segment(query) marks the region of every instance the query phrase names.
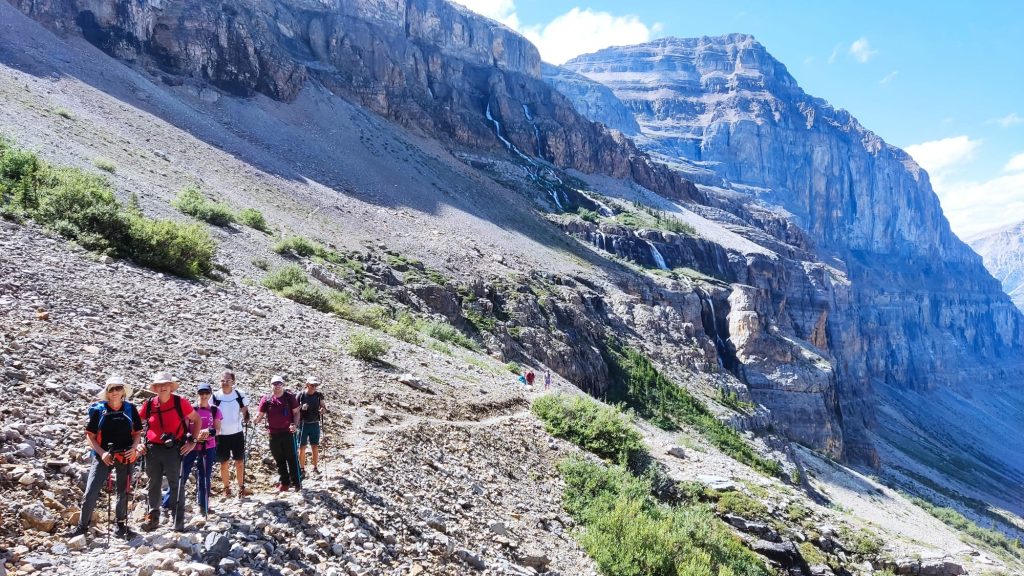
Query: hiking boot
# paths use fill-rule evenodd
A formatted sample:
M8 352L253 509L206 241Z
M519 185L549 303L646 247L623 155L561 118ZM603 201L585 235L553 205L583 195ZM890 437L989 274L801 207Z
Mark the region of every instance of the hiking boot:
M119 522L115 531L115 537L121 538L125 540L129 540L133 538L138 535L134 531L129 528L126 522Z
M75 527L69 530L65 534L65 538L70 539L82 535L87 535L88 531L88 527L86 526L76 525Z
M148 515L145 522L139 528L145 532L150 532L157 529L160 523L160 517L159 513L152 512Z
M312 474L319 475L320 475L320 471L319 471L318 467L314 466L312 470Z
M232 491L230 487L225 487L223 493L223 497L226 499L232 497Z
M277 488L278 492L287 492L289 488L288 484L278 483Z

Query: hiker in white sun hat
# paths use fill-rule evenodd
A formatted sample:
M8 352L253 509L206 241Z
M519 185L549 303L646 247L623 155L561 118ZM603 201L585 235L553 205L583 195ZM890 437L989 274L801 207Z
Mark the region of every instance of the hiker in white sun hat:
M142 529L150 532L159 526L162 478L166 478L170 489L169 509L173 511L175 531L184 531L184 484L181 480L182 457L193 450L200 432L201 420L188 400L174 393L178 386L177 380L169 372L161 371L152 375L150 389L158 395L146 401L139 410L141 417L147 422L146 443L138 448L146 455L146 468L149 479L147 520Z

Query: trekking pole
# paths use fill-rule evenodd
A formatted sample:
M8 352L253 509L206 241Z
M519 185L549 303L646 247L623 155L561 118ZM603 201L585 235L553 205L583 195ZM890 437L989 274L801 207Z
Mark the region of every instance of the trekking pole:
M200 454L196 462L202 467L197 469L197 490L199 497L201 511L204 517L208 516L209 483L210 483L209 475L206 471L206 454L204 449Z
M293 448L296 472L296 475L299 481L299 485L301 486L302 478L302 469L299 465L299 436L301 433L301 431L297 429L296 434L292 434L294 450ZM295 487L298 489L299 486Z
M107 494L107 514L106 537L106 545L109 546L110 540L111 512L111 492L113 491L114 477L114 467L112 466L110 470L106 484Z
M247 419L246 424L245 433L243 437L243 462L242 481L241 483L243 491L246 486L246 470L250 458L249 455L252 445L252 441L251 436L253 428L251 419ZM240 497L244 497L244 494L240 494Z

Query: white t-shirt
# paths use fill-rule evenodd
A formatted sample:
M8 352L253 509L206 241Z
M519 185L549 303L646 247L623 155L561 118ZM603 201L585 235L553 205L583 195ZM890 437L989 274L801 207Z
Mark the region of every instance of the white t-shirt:
M213 397L216 402L219 403L218 407L222 414L221 431L221 435L229 435L239 433L243 431L240 409L237 398L242 397L242 404L247 407L249 406L249 400L247 396L240 393L237 389L233 389L230 394L226 394L222 391L214 392Z

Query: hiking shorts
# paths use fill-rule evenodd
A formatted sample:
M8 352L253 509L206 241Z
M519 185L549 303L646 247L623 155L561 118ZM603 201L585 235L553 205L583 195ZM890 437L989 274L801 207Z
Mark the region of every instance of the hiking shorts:
M300 445L305 446L308 444L314 446L318 446L320 442L321 431L320 422L310 422L308 423L303 423L300 434Z
M227 435L217 437L217 443L216 447L217 459L219 462L234 461L240 461L244 460L244 432L237 432L239 433Z

